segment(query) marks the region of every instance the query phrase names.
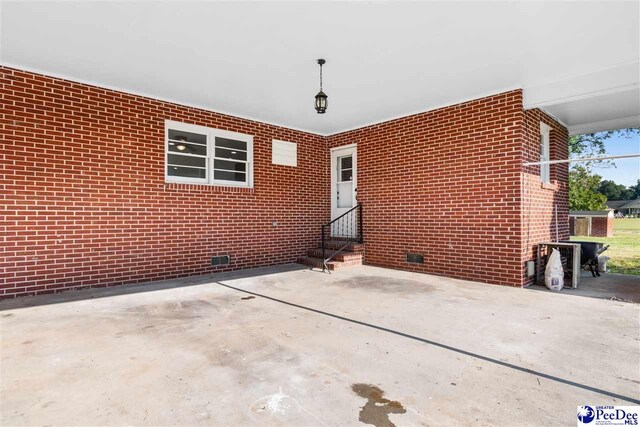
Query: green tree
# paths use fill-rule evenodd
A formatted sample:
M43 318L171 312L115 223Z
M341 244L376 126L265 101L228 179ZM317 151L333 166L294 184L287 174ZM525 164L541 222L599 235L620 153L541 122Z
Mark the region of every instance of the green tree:
M633 197L635 191L630 188L628 188L621 184L618 184L613 181L609 180L605 180L600 183L598 188L598 192L606 196L607 200L631 200Z
M577 162L571 164L569 174L569 204L571 210L601 210L606 208L607 196L599 192L601 184L601 177L593 172L593 168L615 167L615 162L608 160L600 160L598 161ZM623 137L630 138L640 133L640 128L629 128L595 133L571 136L569 140L569 150L571 158L601 157L607 155L605 141L613 137Z
M628 188L629 194L628 200L631 200L640 199L640 180L639 178L636 184L636 185L631 186Z
M601 180L601 176L592 173L587 167L578 165L571 168L569 175L569 200L570 210L601 210L606 209L606 204L607 199L605 195L599 193L598 189Z
M594 133L570 136L569 139L569 153L571 158L601 157L607 155L605 141L613 137L618 137L631 138L636 135L640 135L640 128L628 128L626 129L621 129ZM595 167L615 167L615 163L610 160L581 162L580 165L585 165L590 168Z

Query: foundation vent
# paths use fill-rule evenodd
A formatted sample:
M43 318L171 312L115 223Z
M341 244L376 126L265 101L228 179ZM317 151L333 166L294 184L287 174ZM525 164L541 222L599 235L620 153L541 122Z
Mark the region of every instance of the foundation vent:
M423 255L415 253L407 253L406 256L406 261L409 263L416 263L423 264L424 260Z
M230 259L229 255L224 255L220 256L215 256L211 258L211 265L213 266L224 265L229 264L230 260Z

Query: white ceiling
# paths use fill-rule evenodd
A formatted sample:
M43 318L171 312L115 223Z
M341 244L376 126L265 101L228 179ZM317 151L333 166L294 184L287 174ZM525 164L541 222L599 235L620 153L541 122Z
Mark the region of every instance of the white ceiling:
M637 90L624 91L601 95L573 101L569 101L545 107L544 110L556 117L562 118L563 122L569 125L570 134L592 133L597 131L633 127L640 127L640 100Z
M392 2L91 2L69 1L26 2L2 1L0 60L3 64L162 99L323 134L329 134L510 89L543 88L558 81L570 83L578 76L638 63L640 56L639 2L604 1L598 2ZM553 99L558 117L570 126L636 114L633 93L639 93L640 77L634 76L620 91L611 91L612 76L600 78L595 93L629 92L630 107L613 113L605 104L600 115L597 103L586 109L585 116L575 117L576 111L561 112L562 99ZM313 108L313 98L318 90L318 69L315 59L326 58L324 88L329 97L328 114L318 116ZM593 86L580 93L581 87L574 87L574 94L566 99L568 104L593 93ZM544 95L534 105L545 108Z

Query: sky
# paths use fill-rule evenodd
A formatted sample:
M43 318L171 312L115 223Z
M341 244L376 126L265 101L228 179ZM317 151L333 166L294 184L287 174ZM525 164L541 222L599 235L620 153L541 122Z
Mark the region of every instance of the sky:
M640 158L615 159L616 168L595 168L594 172L602 177L603 180L610 180L626 186L635 185L640 177ZM636 134L632 138L616 137L607 140L605 143L607 155L635 154L640 154L640 136Z

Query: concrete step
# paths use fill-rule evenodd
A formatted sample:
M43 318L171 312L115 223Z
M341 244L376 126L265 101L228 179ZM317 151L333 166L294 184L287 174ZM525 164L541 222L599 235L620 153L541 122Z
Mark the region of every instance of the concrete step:
M314 268L322 270L323 268L323 263L321 258L312 257L304 256L306 257L301 257L297 259L297 263L305 265ZM343 263L338 261L329 261L327 264L328 269L332 271L340 268Z
M365 245L355 242L350 242L338 240L329 240L325 242L325 248L329 249L333 249L337 250L341 248L346 244L348 245L344 249L345 251L354 252L362 252Z
M335 255L336 251L328 249L324 251L327 258L332 257L332 260L343 262L348 261L362 261L363 254L360 252L342 251ZM322 248L316 248L307 250L307 256L317 258L322 258Z
M327 264L328 269L332 271L343 268L353 266L362 265L362 258L353 258L342 261L334 260L329 261ZM297 263L309 266L313 268L322 269L322 258L318 257L313 257L307 256L298 258Z

